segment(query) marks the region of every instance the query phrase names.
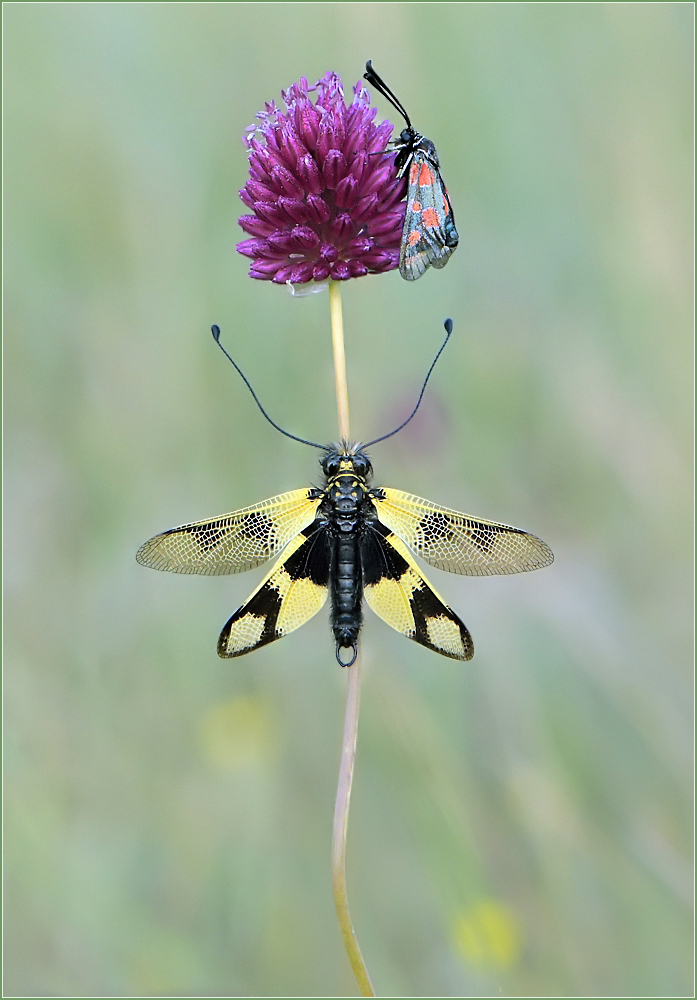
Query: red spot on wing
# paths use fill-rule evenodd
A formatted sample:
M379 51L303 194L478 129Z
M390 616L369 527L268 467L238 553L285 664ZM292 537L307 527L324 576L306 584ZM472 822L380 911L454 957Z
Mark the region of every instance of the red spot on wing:
M415 184L418 176L418 164L415 162L413 162L410 167L409 182L411 185Z
M408 246L411 247L415 245L419 241L420 237L420 233L417 229L413 229L409 234L407 241Z
M426 208L422 214L422 219L423 223L426 227L431 228L439 226L439 216L435 209L431 208Z
M422 163L419 171L418 180L419 185L425 187L432 185L434 181L434 175L431 169L427 165L426 163Z
M411 210L416 213L420 211L421 211L421 205L419 201L418 200L414 200L411 205Z

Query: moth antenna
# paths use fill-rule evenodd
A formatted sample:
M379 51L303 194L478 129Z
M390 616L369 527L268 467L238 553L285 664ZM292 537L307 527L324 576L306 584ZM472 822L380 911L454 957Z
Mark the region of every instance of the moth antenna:
M399 112L404 118L409 129L413 128L412 127L408 114L401 103L372 67L372 61L368 60L366 64L366 71L363 77L382 94Z
M326 446L307 440L288 432L278 425L267 413L263 407L249 381L240 368L225 348L220 341L220 328L216 325L212 325L211 330L215 342L234 367L245 383L262 414L272 426L288 438L322 450L327 451Z
M406 426L411 420L417 412L429 379L432 372L451 335L453 326L452 320L449 318L444 321L444 327L446 331L446 336L427 373L420 392L418 399L414 408L410 415L395 429L389 433L360 446L363 448L367 448L388 438L394 435Z

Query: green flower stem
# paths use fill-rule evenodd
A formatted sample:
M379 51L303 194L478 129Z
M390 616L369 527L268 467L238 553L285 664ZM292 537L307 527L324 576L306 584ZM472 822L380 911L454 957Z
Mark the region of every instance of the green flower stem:
M371 997L375 995L352 924L349 911L346 884L346 847L348 820L356 745L360 692L360 653L352 666L348 669L348 690L341 758L333 828L332 851L332 879L334 900L340 930L348 958L362 997ZM330 308L339 431L342 440L348 441L350 437L348 395L346 378L342 312L339 282L331 281L329 285Z

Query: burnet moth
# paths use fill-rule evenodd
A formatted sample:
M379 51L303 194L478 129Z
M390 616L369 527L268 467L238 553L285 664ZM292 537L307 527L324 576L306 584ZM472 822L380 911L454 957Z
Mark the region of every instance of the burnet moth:
M414 129L402 104L375 71L370 60L366 64L364 78L382 94L405 119L407 126L391 144L390 151L397 152L395 163L400 177L408 171L407 206L400 250L399 267L401 276L406 280L413 281L421 277L430 265L439 269L445 266L459 242L452 206L440 172L440 164L434 144Z

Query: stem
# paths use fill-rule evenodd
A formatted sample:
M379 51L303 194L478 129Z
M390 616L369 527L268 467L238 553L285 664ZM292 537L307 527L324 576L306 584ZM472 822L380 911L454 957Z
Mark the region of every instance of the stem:
M371 997L375 995L357 940L350 916L347 897L345 864L348 817L355 753L360 695L360 655L348 671L348 690L340 768L334 819L332 853L332 878L335 907L345 949L362 997Z
M350 436L349 425L349 410L345 360L342 311L340 289L340 283L336 281L330 281L329 286L330 311L337 405L339 433L342 440L348 441Z
M348 669L348 692L332 838L332 879L334 900L339 926L345 949L361 995L368 998L375 996L350 917L346 885L346 845L348 820L355 754L360 694L360 654L353 665ZM329 285L330 309L339 431L342 440L349 441L349 413L343 335L343 323L339 282L331 281Z

